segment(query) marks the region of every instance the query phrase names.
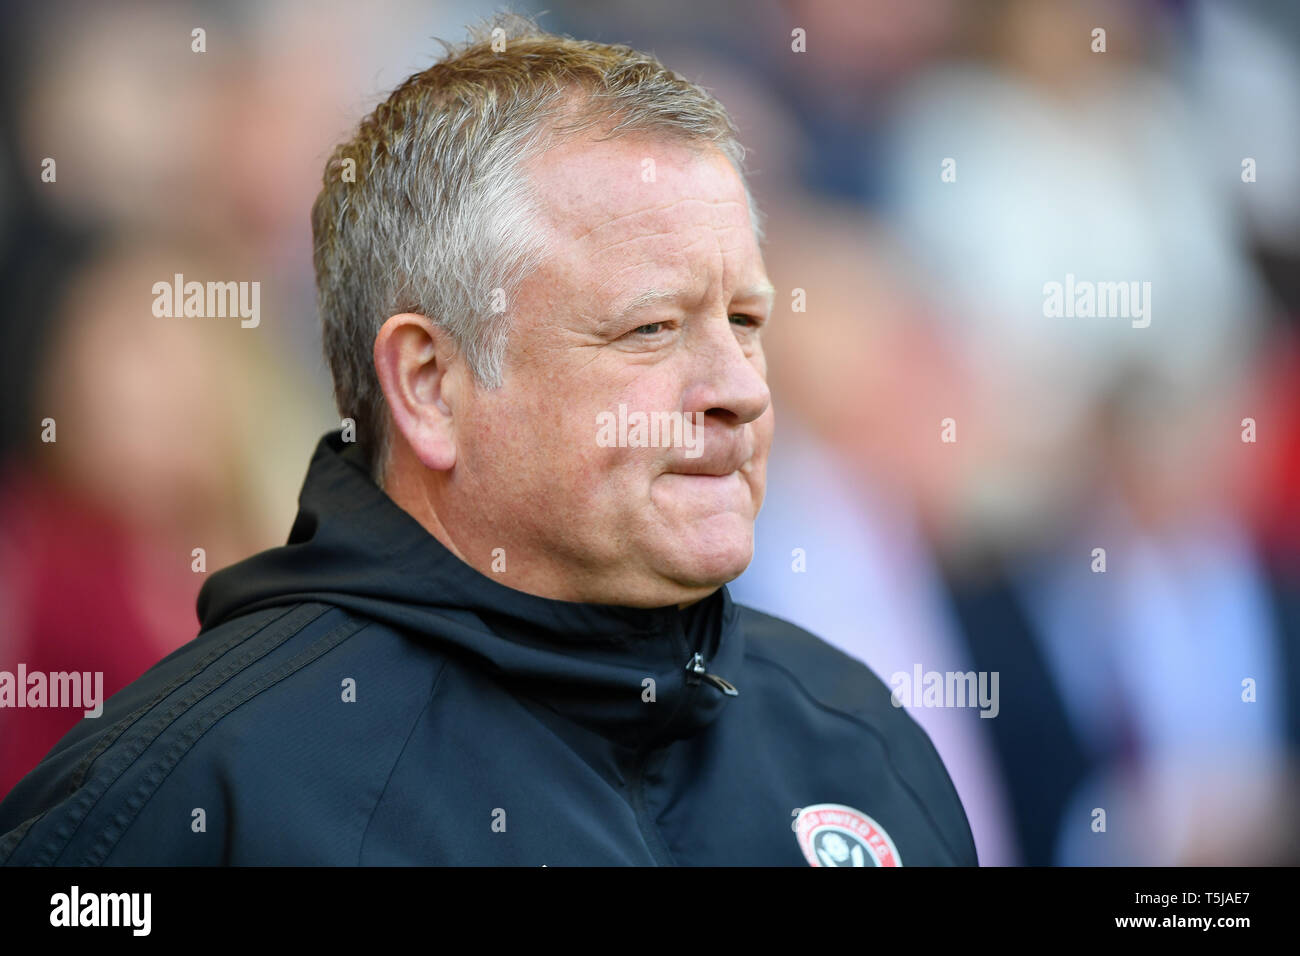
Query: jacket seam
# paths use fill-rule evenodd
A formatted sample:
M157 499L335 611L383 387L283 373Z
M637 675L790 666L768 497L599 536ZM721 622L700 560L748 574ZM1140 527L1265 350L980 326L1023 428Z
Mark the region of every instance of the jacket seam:
M434 680L427 701L417 714L385 779L384 785L368 817L359 842L356 865L360 866L368 833L374 818L386 794L394 774L424 716L432 705L443 677L448 669L448 661L444 659Z
M365 627L365 623L346 617L343 621L319 640L269 674L263 675L232 698L226 698L192 722L171 745L158 763L151 768L146 778L125 801L127 808L138 803L115 837L107 838L108 828L101 832L96 842L89 848L84 859L87 865L98 865L103 863L138 819L144 808L183 759L211 729L223 719L257 696L326 654ZM155 783L150 779L160 771L162 775Z
M664 856L669 866L680 866L650 813L646 802L645 783L646 766L651 750L643 750L638 757L634 774L633 812L639 829L650 853L657 866L663 866L651 844L651 836L657 845L660 854ZM645 820L645 826L640 823L643 816Z
M80 796L69 808L58 803L26 821L14 831L20 835L6 853L0 845L1 859L8 860L17 852L37 823L61 810L69 814L55 833L56 841L38 850L38 864L43 858L46 865L52 864L67 846L108 789L128 771L135 761L180 715L175 704L162 722L156 721L144 733L150 739L105 780L93 780L87 788L83 786L90 769L123 735L180 688L202 674L214 661L269 630L278 631L278 627L299 605L269 619L246 625L228 640L214 648L187 671L173 680L144 704L118 721L74 769L65 800ZM249 661L252 655L245 655L232 672L228 671L206 690L186 698L179 705L182 712L202 697L214 692ZM322 606L316 615L302 622L293 633L297 633L326 612L328 608ZM294 636L286 633L284 639Z
M78 765L74 772L70 786L70 792L74 792L84 784L86 776L96 760L150 710L185 684L190 682L219 658L272 626L294 609L288 607L282 614L272 616L264 622L253 622L236 632L236 638L227 643L213 648L188 670L168 684L149 701L119 721L109 733Z
M953 861L959 865L963 857L949 843L927 803L895 765L887 736L877 727L856 715L824 703L810 692L798 677L783 665L756 653L748 652L748 656L779 671L787 677L809 701L822 710L839 716L865 729L879 740L891 773L902 785L922 812L937 837ZM931 749L946 778L949 774L931 743ZM952 788L960 807L960 798Z

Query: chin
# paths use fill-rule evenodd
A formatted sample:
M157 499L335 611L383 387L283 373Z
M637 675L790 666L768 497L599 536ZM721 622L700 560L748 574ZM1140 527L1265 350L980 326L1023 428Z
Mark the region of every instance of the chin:
M705 541L696 540L684 545L681 550L674 551L678 558L675 578L684 585L691 587L718 587L739 577L749 565L753 556L752 527L741 534L712 537Z

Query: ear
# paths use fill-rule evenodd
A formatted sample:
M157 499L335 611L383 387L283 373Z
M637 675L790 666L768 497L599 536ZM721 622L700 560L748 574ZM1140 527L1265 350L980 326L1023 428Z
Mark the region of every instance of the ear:
M457 459L454 422L455 396L461 365L452 337L426 316L410 313L390 316L376 336L373 355L377 376L396 429L405 440L418 460L428 468L443 471L451 469Z

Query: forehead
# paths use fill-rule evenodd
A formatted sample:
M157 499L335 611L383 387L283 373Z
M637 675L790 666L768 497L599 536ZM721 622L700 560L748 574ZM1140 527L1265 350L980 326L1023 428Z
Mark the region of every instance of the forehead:
M753 230L743 183L724 153L713 147L698 148L660 138L632 135L601 142L585 139L557 145L524 167L538 190L554 271L582 277L589 283L595 273L616 285L648 269L676 274L679 280L722 272L728 285L751 282L762 276L761 257Z

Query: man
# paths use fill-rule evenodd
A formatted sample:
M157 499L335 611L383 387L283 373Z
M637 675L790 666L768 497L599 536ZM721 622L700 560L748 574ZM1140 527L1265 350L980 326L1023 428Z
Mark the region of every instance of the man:
M198 599L202 632L73 730L0 807L0 861L42 864L684 864L975 865L972 835L955 789L928 738L868 669L798 628L733 604L724 586L748 564L774 425L760 332L774 310L735 130L720 104L645 54L547 34L507 16L398 89L331 158L312 217L325 346L345 424L318 445L288 543L212 576Z

